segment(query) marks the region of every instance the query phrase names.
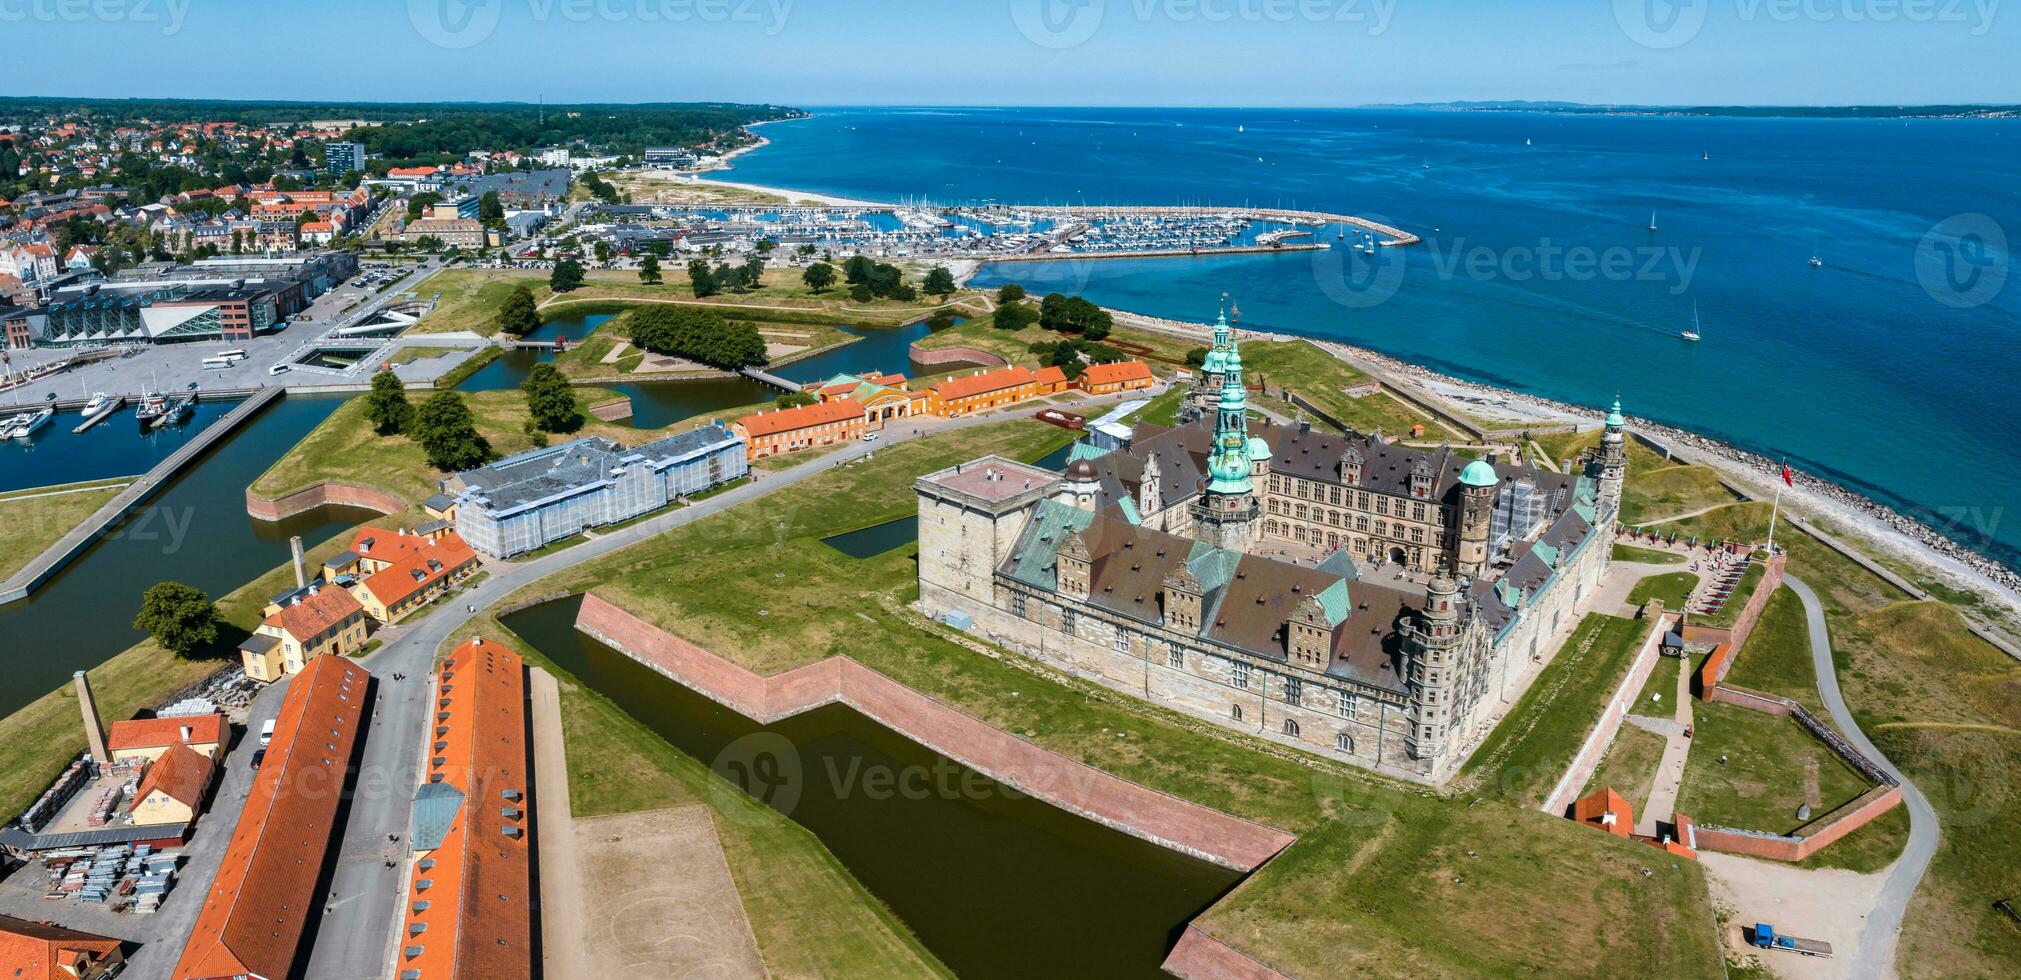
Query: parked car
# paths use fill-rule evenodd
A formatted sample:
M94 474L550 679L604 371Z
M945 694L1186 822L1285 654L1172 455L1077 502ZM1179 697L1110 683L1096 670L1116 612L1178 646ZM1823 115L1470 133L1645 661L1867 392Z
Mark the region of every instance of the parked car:
M266 748L261 748L256 751L252 757L250 763L251 770L256 771L260 770L267 752Z
M259 744L263 749L270 743L276 727L277 719L268 719L263 725L259 737Z

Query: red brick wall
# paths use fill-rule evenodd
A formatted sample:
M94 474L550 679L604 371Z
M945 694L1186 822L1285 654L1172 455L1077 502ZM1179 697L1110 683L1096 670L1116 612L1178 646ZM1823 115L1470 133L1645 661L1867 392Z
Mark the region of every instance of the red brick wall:
M1189 925L1172 951L1161 965L1162 970L1184 980L1288 980L1287 976L1230 947L1193 925Z
M1238 870L1249 871L1291 843L1292 835L1149 789L1052 752L911 689L848 658L836 656L771 677L761 677L698 646L655 627L592 594L584 596L576 627L645 665L759 722L772 722L834 701L844 703L914 741L991 777L1069 811L1138 837Z
M1814 825L1817 829L1802 837L1763 838L1699 824L1695 828L1697 848L1788 862L1801 861L1877 817L1900 802L1900 788L1892 786L1878 786L1830 814Z
M397 495L370 487L333 481L327 481L275 498L267 498L248 489L245 494L247 511L252 516L262 520L275 521L300 514L326 504L336 504L362 507L379 511L383 514L392 514L407 509L408 503Z
M1007 362L1000 356L983 350L967 347L957 347L923 350L915 344L909 350L909 358L914 364L924 367L934 367L954 363L967 363L990 367L1007 367Z

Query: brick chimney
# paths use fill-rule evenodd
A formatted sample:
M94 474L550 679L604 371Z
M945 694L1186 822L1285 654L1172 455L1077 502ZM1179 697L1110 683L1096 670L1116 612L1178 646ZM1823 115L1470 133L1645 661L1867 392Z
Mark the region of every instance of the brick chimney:
M111 760L106 744L105 733L85 671L78 671L74 673L74 685L87 737L89 749L95 765L107 765Z
M290 544L295 580L298 588L305 586L307 581L304 555L301 536L291 536Z

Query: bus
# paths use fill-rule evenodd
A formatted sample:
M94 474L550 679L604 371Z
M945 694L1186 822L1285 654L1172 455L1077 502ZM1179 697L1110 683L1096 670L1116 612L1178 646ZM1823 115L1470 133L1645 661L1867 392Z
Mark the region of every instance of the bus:
M202 363L203 369L226 369L236 363L236 359L221 355L203 358Z
M249 356L247 351L243 349L233 349L224 351L215 356L224 358L234 362L238 360L244 359Z

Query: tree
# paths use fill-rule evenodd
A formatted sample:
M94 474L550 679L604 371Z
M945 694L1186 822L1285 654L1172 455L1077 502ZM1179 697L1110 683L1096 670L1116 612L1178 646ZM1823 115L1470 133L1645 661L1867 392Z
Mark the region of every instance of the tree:
M423 402L416 410L410 435L423 449L432 468L447 472L469 469L484 464L491 456L490 445L476 429L473 415L461 395L453 391L441 391Z
M495 190L490 190L480 196L479 211L479 220L483 222L488 226L497 227L503 226L506 216L499 193Z
M857 283L851 287L850 296L852 301L858 303L867 303L875 298L870 286L866 283Z
M726 261L717 265L712 274L714 280L719 287L726 287L735 293L741 294L747 289L745 276L739 267L733 265Z
M926 293L940 296L943 300L956 291L957 287L950 271L945 266L935 266L926 275L923 285L923 289Z
M499 331L515 336L523 336L540 326L541 322L536 303L530 289L525 284L517 285L499 311L496 322Z
M1038 318L1038 312L1026 305L1014 304L1012 305L1000 305L992 312L992 325L997 328L1009 331L1016 331L1025 328Z
M579 262L571 258L565 258L556 263L550 278L550 286L553 291L559 293L568 292L580 287L584 280L583 268Z
M1026 292L1023 286L1015 282L1009 282L1001 286L996 294L998 304L1012 304L1021 302L1026 297Z
M643 283L652 284L659 284L662 280L662 274L657 255L649 251L643 255L639 268L639 277Z
M834 267L824 262L817 262L807 268L803 273L803 280L813 293L818 294L831 286L837 277Z
M148 632L162 648L180 658L217 641L223 618L213 601L202 591L192 586L174 581L163 581L147 589L143 596L141 607L133 622L133 627Z
M803 391L782 394L774 403L774 407L782 409L799 407L814 404L816 400L813 394Z
M592 249L596 259L600 263L608 263L611 259L614 252L613 247L610 242L603 240L598 240L593 245Z
M552 363L542 362L535 364L520 387L526 401L532 421L539 429L546 432L563 433L577 431L583 424L582 414L572 386L567 379Z
M704 298L716 295L720 291L707 259L697 258L690 261L688 265L688 273L695 298Z
M762 279L765 267L762 259L754 257L746 261L741 270L741 275L744 288L749 289L755 289L762 286Z
M669 305L655 305L631 313L629 334L633 344L648 351L681 357L721 368L731 369L766 363L765 342L752 324L745 322L728 322L715 310Z
M1206 346L1192 347L1186 352L1185 359L1187 366L1196 370L1204 366L1205 360L1210 351Z
M859 254L850 257L843 265L846 283L853 285L867 283L874 265L872 261L866 257Z
M375 373L372 379L369 392L364 400L364 413L378 435L387 436L400 433L410 424L414 409L407 400L403 384L392 370L382 370Z

